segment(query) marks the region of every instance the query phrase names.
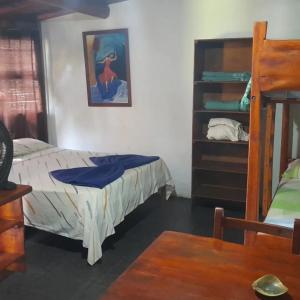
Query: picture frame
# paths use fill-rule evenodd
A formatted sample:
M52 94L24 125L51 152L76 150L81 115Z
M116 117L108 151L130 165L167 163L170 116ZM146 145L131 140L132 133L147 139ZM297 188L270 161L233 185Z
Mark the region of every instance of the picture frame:
M87 92L88 98L88 106L114 106L118 107L123 106L132 106L131 97L130 65L129 62L129 50L128 29L115 29L111 30L91 31L82 32L83 40L86 75Z

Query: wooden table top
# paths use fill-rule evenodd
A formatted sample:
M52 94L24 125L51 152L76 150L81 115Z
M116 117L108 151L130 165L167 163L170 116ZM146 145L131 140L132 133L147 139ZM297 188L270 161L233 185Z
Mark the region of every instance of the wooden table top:
M253 281L266 274L273 274L279 277L284 284L289 288L288 294L273 299L300 299L300 256L292 255L264 249L258 250L238 244L230 243L215 239L174 232L163 232L145 251L112 285L101 299L106 300L162 299L227 299L233 300L268 299L255 293L251 286Z

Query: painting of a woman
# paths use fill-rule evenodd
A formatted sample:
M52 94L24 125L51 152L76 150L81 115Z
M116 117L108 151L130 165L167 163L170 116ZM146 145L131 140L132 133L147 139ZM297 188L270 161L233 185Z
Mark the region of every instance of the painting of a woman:
M128 51L128 34L126 29L120 29L118 30L113 30L97 32L87 32L83 33L85 49L86 67L89 102L90 106L131 106L130 91L129 56Z

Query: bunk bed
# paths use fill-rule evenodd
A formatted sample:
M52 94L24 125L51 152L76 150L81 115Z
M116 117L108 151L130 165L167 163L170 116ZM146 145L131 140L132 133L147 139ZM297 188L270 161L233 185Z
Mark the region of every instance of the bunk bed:
M286 173L284 171L288 167L289 159L288 149L289 141L289 122L290 104L300 104L300 100L297 96L289 97L288 91L300 91L300 40L272 40L266 39L267 27L267 22L257 22L254 27L253 44L252 77L251 103L250 116L250 136L248 162L248 175L246 205L246 219L255 221L259 220L260 195L262 194L262 201L263 215L266 216L265 222L292 227L293 219L300 217L300 203L299 199L300 191L300 178L291 178L287 175L294 172L288 169ZM282 114L282 126L280 160L280 175L284 174L274 197L272 199L272 178L273 174L272 165L274 145L275 111L276 112L276 103L282 103L283 107ZM250 232L246 232L245 239L246 244L253 242L254 237ZM265 115L264 123L262 119ZM260 142L264 139L264 143Z

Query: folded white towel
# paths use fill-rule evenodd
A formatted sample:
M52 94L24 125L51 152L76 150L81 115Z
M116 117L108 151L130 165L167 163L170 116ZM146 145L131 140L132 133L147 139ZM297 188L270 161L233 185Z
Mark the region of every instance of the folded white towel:
M217 125L219 126L215 126L208 128L207 137L208 139L213 140L211 139L220 140L225 140L238 141L239 139L239 131L231 127L224 125Z
M227 118L211 118L209 121L208 128L220 125L225 125L234 129L238 129L241 125L241 123L237 121Z
M220 140L243 141L248 141L249 137L248 133L243 130L240 122L233 120L225 118L212 118L214 119L210 119L208 126L207 138L210 139Z

